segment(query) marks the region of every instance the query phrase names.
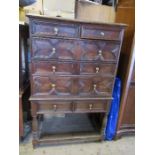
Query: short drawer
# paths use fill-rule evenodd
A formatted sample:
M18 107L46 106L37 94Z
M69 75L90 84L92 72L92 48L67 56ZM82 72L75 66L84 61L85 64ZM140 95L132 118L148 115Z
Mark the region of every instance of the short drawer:
M72 112L72 106L71 102L66 102L68 101L64 102L56 102L58 101L52 102L51 103L46 101L44 102L39 102L38 107L38 111L37 109L38 113L44 113L48 112L46 113L51 112Z
M80 63L80 74L82 75L93 74L97 75L101 74L107 76L114 76L115 74L116 64L111 64L95 63Z
M53 36L64 37L70 37L74 38L78 37L78 32L79 32L78 28L79 29L77 25L65 23L57 22L53 22L39 21L36 20L32 21L31 25L32 29L31 33L37 35Z
M65 96L63 97L71 96L72 92L73 78L68 76L55 76L39 75L33 75L32 78L32 89L31 91L32 95L37 96L49 96L54 97Z
M120 48L120 44L115 42L106 41L100 40L99 41L93 40L84 40L86 41L81 41L80 44L81 47L80 60L89 61L103 62L106 61L106 62L113 61L117 61L119 54Z
M122 34L120 29L113 28L100 26L91 26L86 25L82 26L81 38L97 39L113 40L121 40L121 34Z
M107 97L111 97L114 80L114 77L95 76L91 77L87 76L82 76L78 78L78 88L79 96L84 97L103 97L103 96Z
M74 65L73 61L72 63L67 62L63 62L49 61L33 61L31 64L32 69L32 73L35 74L58 74L69 75L74 73L74 68L73 70Z
M80 112L78 113L87 112L89 113L90 111L90 113L93 112L107 112L108 110L108 101L104 100L102 101L85 101L79 102L78 100L75 104L75 112Z
M41 38L35 37L32 40L32 58L35 59L42 59L47 60L45 59L62 60L72 60L76 59L75 55L77 43L73 40L61 39Z

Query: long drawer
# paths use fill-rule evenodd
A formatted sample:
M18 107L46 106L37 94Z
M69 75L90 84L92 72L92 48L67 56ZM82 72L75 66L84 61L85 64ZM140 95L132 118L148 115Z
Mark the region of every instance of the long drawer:
M60 39L42 38L32 38L32 58L35 59L42 59L47 60L45 59L65 60L72 60L91 61L102 61L100 62L109 61L117 61L120 47L120 44L113 42L103 41L83 40L74 40Z
M74 61L70 62L52 61L33 61L31 64L32 69L31 69L33 74L45 74L68 75L77 75L75 74L84 75L90 75L92 74L99 75L101 74L107 76L114 76L115 74L116 64L114 63L90 63L76 62Z
M106 112L110 109L108 109L110 101L111 100L107 100L97 101L90 100L88 101L54 101L56 102L50 101L40 101L36 102L38 103L37 109L38 113L62 113L84 113L101 112Z
M32 95L39 96L57 96L71 97L73 95L79 97L96 97L107 96L111 96L113 85L114 79L113 77L91 76L59 76L55 75L51 76L43 76L35 75L33 76L32 77Z

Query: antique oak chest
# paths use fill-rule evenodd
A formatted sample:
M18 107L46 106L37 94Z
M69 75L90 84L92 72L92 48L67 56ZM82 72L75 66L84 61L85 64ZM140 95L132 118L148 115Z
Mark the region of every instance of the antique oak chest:
M112 98L112 93L118 64L121 45L122 43L125 25L121 24L95 23L73 20L69 20L58 18L52 18L41 16L28 15L29 19L30 31L31 59L31 78L31 95L30 99L31 103L33 122L33 145L35 146L39 144L56 144L74 142L82 142L102 140L104 139L104 131L106 119Z

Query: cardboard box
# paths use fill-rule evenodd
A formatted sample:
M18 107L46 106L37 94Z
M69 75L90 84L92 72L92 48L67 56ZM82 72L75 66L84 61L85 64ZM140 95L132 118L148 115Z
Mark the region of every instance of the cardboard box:
M56 17L58 16L61 17L74 19L75 15L75 0L43 0L43 14L46 15Z
M76 18L82 20L92 21L103 22L107 22L114 23L115 21L115 11L114 7L110 6L102 5L89 2L82 0L77 3L77 7Z

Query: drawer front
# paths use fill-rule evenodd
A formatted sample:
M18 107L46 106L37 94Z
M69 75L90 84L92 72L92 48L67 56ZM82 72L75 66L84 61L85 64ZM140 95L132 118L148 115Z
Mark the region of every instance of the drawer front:
M60 96L58 95L65 96L70 96L72 91L72 87L73 79L70 77L64 77L48 76L33 76L32 79L33 77L32 88L32 94L35 95L41 95L45 96L43 95Z
M51 61L50 62L44 61L34 61L36 62L32 62L31 67L32 65L32 73L35 74L61 74L66 75L73 74L74 72L74 63L61 62Z
M83 96L90 97L97 97L110 96L111 98L112 90L113 86L114 78L97 76L95 77L90 77L84 76L86 77L80 77L78 80L79 95L85 97Z
M33 38L32 41L32 56L33 58L46 59L51 59L70 60L74 60L93 61L116 61L118 57L120 45L119 44L103 41L84 41L66 40L60 39L40 38Z
M38 104L38 113L42 113L43 111L43 113L48 112L72 112L72 106L71 102L54 102L50 103L46 101L43 103Z
M32 58L47 59L55 59L68 60L72 60L76 59L75 56L76 51L77 53L76 46L76 42L73 40L54 39L46 38L33 38L32 41Z
M114 76L116 67L116 64L111 64L93 63L80 63L80 67L78 71L78 63L72 62L65 62L47 61L33 61L31 64L32 69L32 73L35 74L48 74L65 75L73 75L77 73L80 72L79 74L82 75L90 75L94 74L97 75L102 74L106 76ZM77 69L77 72L76 71Z
M70 97L73 95L77 97L86 97L90 98L94 97L111 97L112 90L113 86L114 79L113 77L91 76L83 76L79 77L73 76L43 76L35 75L31 78L33 78L32 83L32 95L37 96L37 95L41 96L45 96L58 97L58 96L65 97Z
M32 21L32 29L31 33L37 35L55 36L62 37L71 37L75 38L78 37L78 32L79 32L78 28L79 29L77 25L71 24L66 24L59 22L58 23L52 22L48 22L36 21Z
M107 76L114 76L115 74L116 64L110 64L94 63L80 63L80 74L82 75L93 74L97 75L101 74Z
M87 112L89 113L94 112L107 112L108 110L108 101L104 101L104 100L102 101L85 101L79 102L78 100L75 104L75 112L80 112L78 113Z
M100 26L84 26L86 25L82 26L82 30L81 37L83 38L94 39L98 39L113 40L121 40L121 30L119 29L106 27Z
M121 45L113 42L103 41L87 41L89 40L81 42L81 47L82 47L81 51L82 51L80 56L81 60L96 61L115 61L119 58L118 57L120 46Z

